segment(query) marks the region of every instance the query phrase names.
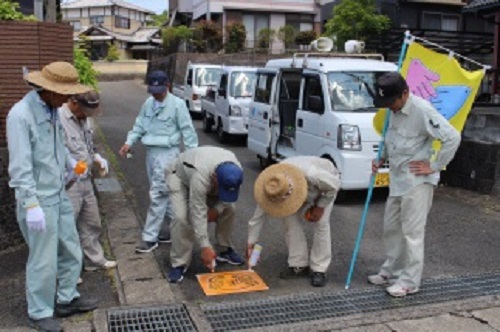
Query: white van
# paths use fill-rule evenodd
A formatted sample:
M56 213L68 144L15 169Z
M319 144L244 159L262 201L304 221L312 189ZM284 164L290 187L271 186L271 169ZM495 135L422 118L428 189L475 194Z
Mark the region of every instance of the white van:
M341 173L341 188L345 190L363 189L368 188L371 174L371 160L375 158L378 150L380 137L373 128L373 118L376 111L372 97L376 80L383 73L397 70L397 65L383 61L383 56L362 54L352 55L323 55L308 54L296 55L292 58L271 60L267 62L266 67L258 70L253 101L250 107L248 138L248 148L256 153L263 167L271 161L278 161L295 155L314 155L329 159L334 163ZM384 167L380 171L376 181L376 186L387 186L389 181L388 168Z
M249 106L251 102L254 89L254 85L257 68L240 66L224 66L221 71L218 87L215 91L215 95L212 108L207 104L208 100L203 103L207 105L202 109L203 125L204 132L210 132L215 125L218 138L221 143L225 143L230 135L247 135L248 131L248 120Z
M188 64L184 78L184 84L181 86L173 86L173 93L179 97L185 100L188 110L193 113L201 114L201 98L206 95L207 88L211 86L216 86L219 81L221 65L199 64L188 63Z

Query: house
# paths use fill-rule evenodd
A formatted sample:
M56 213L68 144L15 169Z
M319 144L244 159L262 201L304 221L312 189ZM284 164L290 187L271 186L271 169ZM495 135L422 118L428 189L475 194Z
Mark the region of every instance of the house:
M151 53L161 42L160 29L145 26L154 12L122 0L75 0L61 4L61 9L63 20L68 22L72 25L75 32L75 41L87 40L90 45L91 58L95 60L102 59L106 56L110 44L114 45L120 50L120 59L148 59Z
M219 0L169 0L169 7L172 14L172 19L175 25L182 24L189 25L193 22L205 19L215 21L223 28L229 24L237 22L241 23L245 26L247 33L247 47L251 48L255 45L259 32L266 27L277 31L281 26L288 25L294 26L297 31L309 31L313 30L320 33L322 28L320 13L321 4L331 2L327 0L274 1L264 0L231 1ZM276 45L276 47L282 47L282 45ZM225 33L224 29L221 30Z

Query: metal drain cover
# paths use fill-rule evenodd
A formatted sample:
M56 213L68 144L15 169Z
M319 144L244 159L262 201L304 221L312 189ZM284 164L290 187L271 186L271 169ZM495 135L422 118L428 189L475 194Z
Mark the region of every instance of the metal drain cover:
M115 178L102 178L98 179L94 179L94 181L96 188L98 192L118 192L122 190L121 186L117 179Z
M171 305L138 309L120 310L116 310L108 312L108 327L110 332L124 332L175 331L184 332L197 331L184 305Z
M467 299L475 297L500 294L500 273L489 273L478 275L471 275L459 277L432 279L423 283L419 293L402 298L395 299L391 297L378 287L368 289L333 292L311 293L279 297L266 300L219 304L207 304L200 306L214 331L230 331L253 328L333 318L354 314L367 313L427 304L433 304Z

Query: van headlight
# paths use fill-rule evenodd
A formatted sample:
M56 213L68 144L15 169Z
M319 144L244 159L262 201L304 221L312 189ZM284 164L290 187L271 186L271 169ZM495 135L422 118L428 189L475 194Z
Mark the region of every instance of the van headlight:
M361 139L360 134L359 127L355 125L341 124L338 129L338 148L342 150L348 150L361 151Z
M235 105L231 106L230 111L230 115L233 116L241 116L242 114L241 108L238 106L233 106Z

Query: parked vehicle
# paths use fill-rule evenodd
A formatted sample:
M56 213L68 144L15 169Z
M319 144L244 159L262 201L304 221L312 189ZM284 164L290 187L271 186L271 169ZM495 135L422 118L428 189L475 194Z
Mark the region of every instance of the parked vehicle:
M219 139L222 144L228 139L229 135L247 135L248 131L248 120L249 106L252 99L255 76L257 68L240 66L223 66L220 75L219 83L216 90L212 90L202 101L202 107L203 127L206 132L210 132L214 125Z
M258 69L253 102L250 107L248 138L248 148L256 153L263 167L271 161L277 161L296 155L314 155L329 159L334 163L341 173L342 189L363 189L369 186L371 170L371 160L375 158L378 150L380 137L373 128L373 118L377 110L374 106L373 98L376 79L385 72L398 70L396 65L384 61L381 55L352 54L334 55L303 54L286 59L269 60L265 68ZM376 186L387 186L389 182L388 167L383 167L377 176Z
M216 86L219 81L221 67L220 65L198 64L189 63L186 69L184 84L180 86L178 85L173 86L172 92L177 96L185 100L188 110L193 113L201 114L201 97L205 96L208 87L212 86Z

